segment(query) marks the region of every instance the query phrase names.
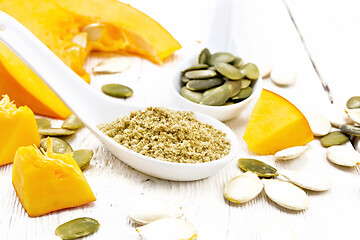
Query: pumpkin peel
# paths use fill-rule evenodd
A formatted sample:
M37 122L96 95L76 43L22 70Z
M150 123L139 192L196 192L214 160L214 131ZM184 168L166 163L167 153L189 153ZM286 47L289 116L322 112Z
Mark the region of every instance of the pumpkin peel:
M96 199L81 170L71 155L71 153L61 154L52 153L51 141L47 140L47 147L48 151L44 154L34 146L21 147L17 150L14 161L12 179L13 186L22 205L30 217L37 217L55 211L75 207L95 201Z

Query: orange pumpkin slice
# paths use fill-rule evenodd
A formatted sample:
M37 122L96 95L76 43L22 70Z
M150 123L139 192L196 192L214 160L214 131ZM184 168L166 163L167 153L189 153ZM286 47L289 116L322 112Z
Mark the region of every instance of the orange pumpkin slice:
M33 146L21 147L17 150L14 160L12 178L12 182L18 197L24 208L30 217L40 216L58 210L79 206L96 200L96 199L87 182L82 172L70 153L64 154L56 154L51 151L51 141L48 141L48 151L45 155Z
M29 107L23 106L17 108L14 103L10 101L9 97L6 94L0 102L0 137L2 140L0 146L0 165L12 163L17 149L22 146L33 145L40 146L40 138L34 114Z
M314 139L309 123L299 109L286 99L277 94L265 89L263 89L259 98L255 105L251 115L243 138L252 152L259 154L274 154L278 151L291 147L304 145Z

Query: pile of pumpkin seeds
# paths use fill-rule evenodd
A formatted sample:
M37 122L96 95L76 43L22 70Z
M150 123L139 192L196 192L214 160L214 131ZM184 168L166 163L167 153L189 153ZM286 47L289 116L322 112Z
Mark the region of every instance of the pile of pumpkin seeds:
M77 129L83 127L83 123L74 115L72 114L63 122L61 128L52 128L51 123L48 119L44 118L36 118L37 126L38 126L39 134L43 137L40 141L40 147L45 153L47 150L46 141L49 136L52 143L52 149L54 153L64 154L65 153L72 153L72 156L75 160L79 166L81 170L85 170L88 166L93 156L93 151L89 149L81 149L73 151L71 145L65 140L61 137L70 135L74 134Z
M200 104L214 106L230 105L244 100L252 94L253 87L260 75L259 69L255 64L251 63L244 64L244 61L239 57L227 52L219 52L211 54L209 50L206 48L201 51L198 59L198 63L182 71L181 79L182 87L180 92L183 97L193 102Z
M285 170L279 171L273 167L261 161L255 159L241 158L238 161L238 167L246 173L235 177L226 184L224 188L224 197L234 203L243 203L251 200L260 194L260 192L264 189L267 196L274 202L283 207L293 210L305 210L308 206L308 197L306 193L303 189L314 191L326 191L330 188L331 184L329 179L315 175L311 175L298 172ZM279 175L287 180L275 179Z

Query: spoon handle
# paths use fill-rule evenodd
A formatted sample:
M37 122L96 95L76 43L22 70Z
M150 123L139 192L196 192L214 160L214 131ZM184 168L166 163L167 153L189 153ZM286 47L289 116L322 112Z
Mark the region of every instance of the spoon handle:
M102 102L105 102L103 96L99 94L93 89L64 63L34 35L14 18L0 10L0 40L22 60L63 102L67 107L81 119L89 117L89 105L104 107L98 104Z

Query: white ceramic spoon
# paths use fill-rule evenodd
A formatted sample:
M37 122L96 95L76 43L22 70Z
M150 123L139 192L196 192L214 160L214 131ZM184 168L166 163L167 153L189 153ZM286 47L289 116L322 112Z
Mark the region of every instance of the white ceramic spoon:
M144 110L145 107L127 104L110 97L106 96L92 88L87 84L54 54L39 40L28 30L13 18L5 13L0 11L0 40L24 61L53 91L64 103L100 140L108 150L121 160L132 167L142 172L152 176L164 179L180 181L187 181L205 178L213 174L222 168L228 163L235 158L238 151L239 144L236 135L226 125L211 117L201 114L196 113L196 117L202 122L210 124L224 132L231 143L231 148L228 155L220 159L211 162L195 164L171 163L144 156L122 146L101 132L97 127L98 124L112 121L119 117L130 114L131 111L138 110Z
M220 52L229 52L240 57L241 56L237 48L238 41L234 41L232 31L235 31L231 23L232 9L231 0L217 0L215 2L214 15L210 24L210 31L204 42L201 46L193 55L188 57L181 63L177 67L171 76L172 84L171 89L176 105L182 108L191 110L209 115L221 121L226 121L237 117L245 108L249 106L249 103L258 98L262 89L262 80L261 75L253 87L253 92L247 99L235 104L224 106L208 106L195 103L181 96L180 91L182 87L181 80L181 71L193 65L198 63L198 56L203 48L208 48L211 53Z

